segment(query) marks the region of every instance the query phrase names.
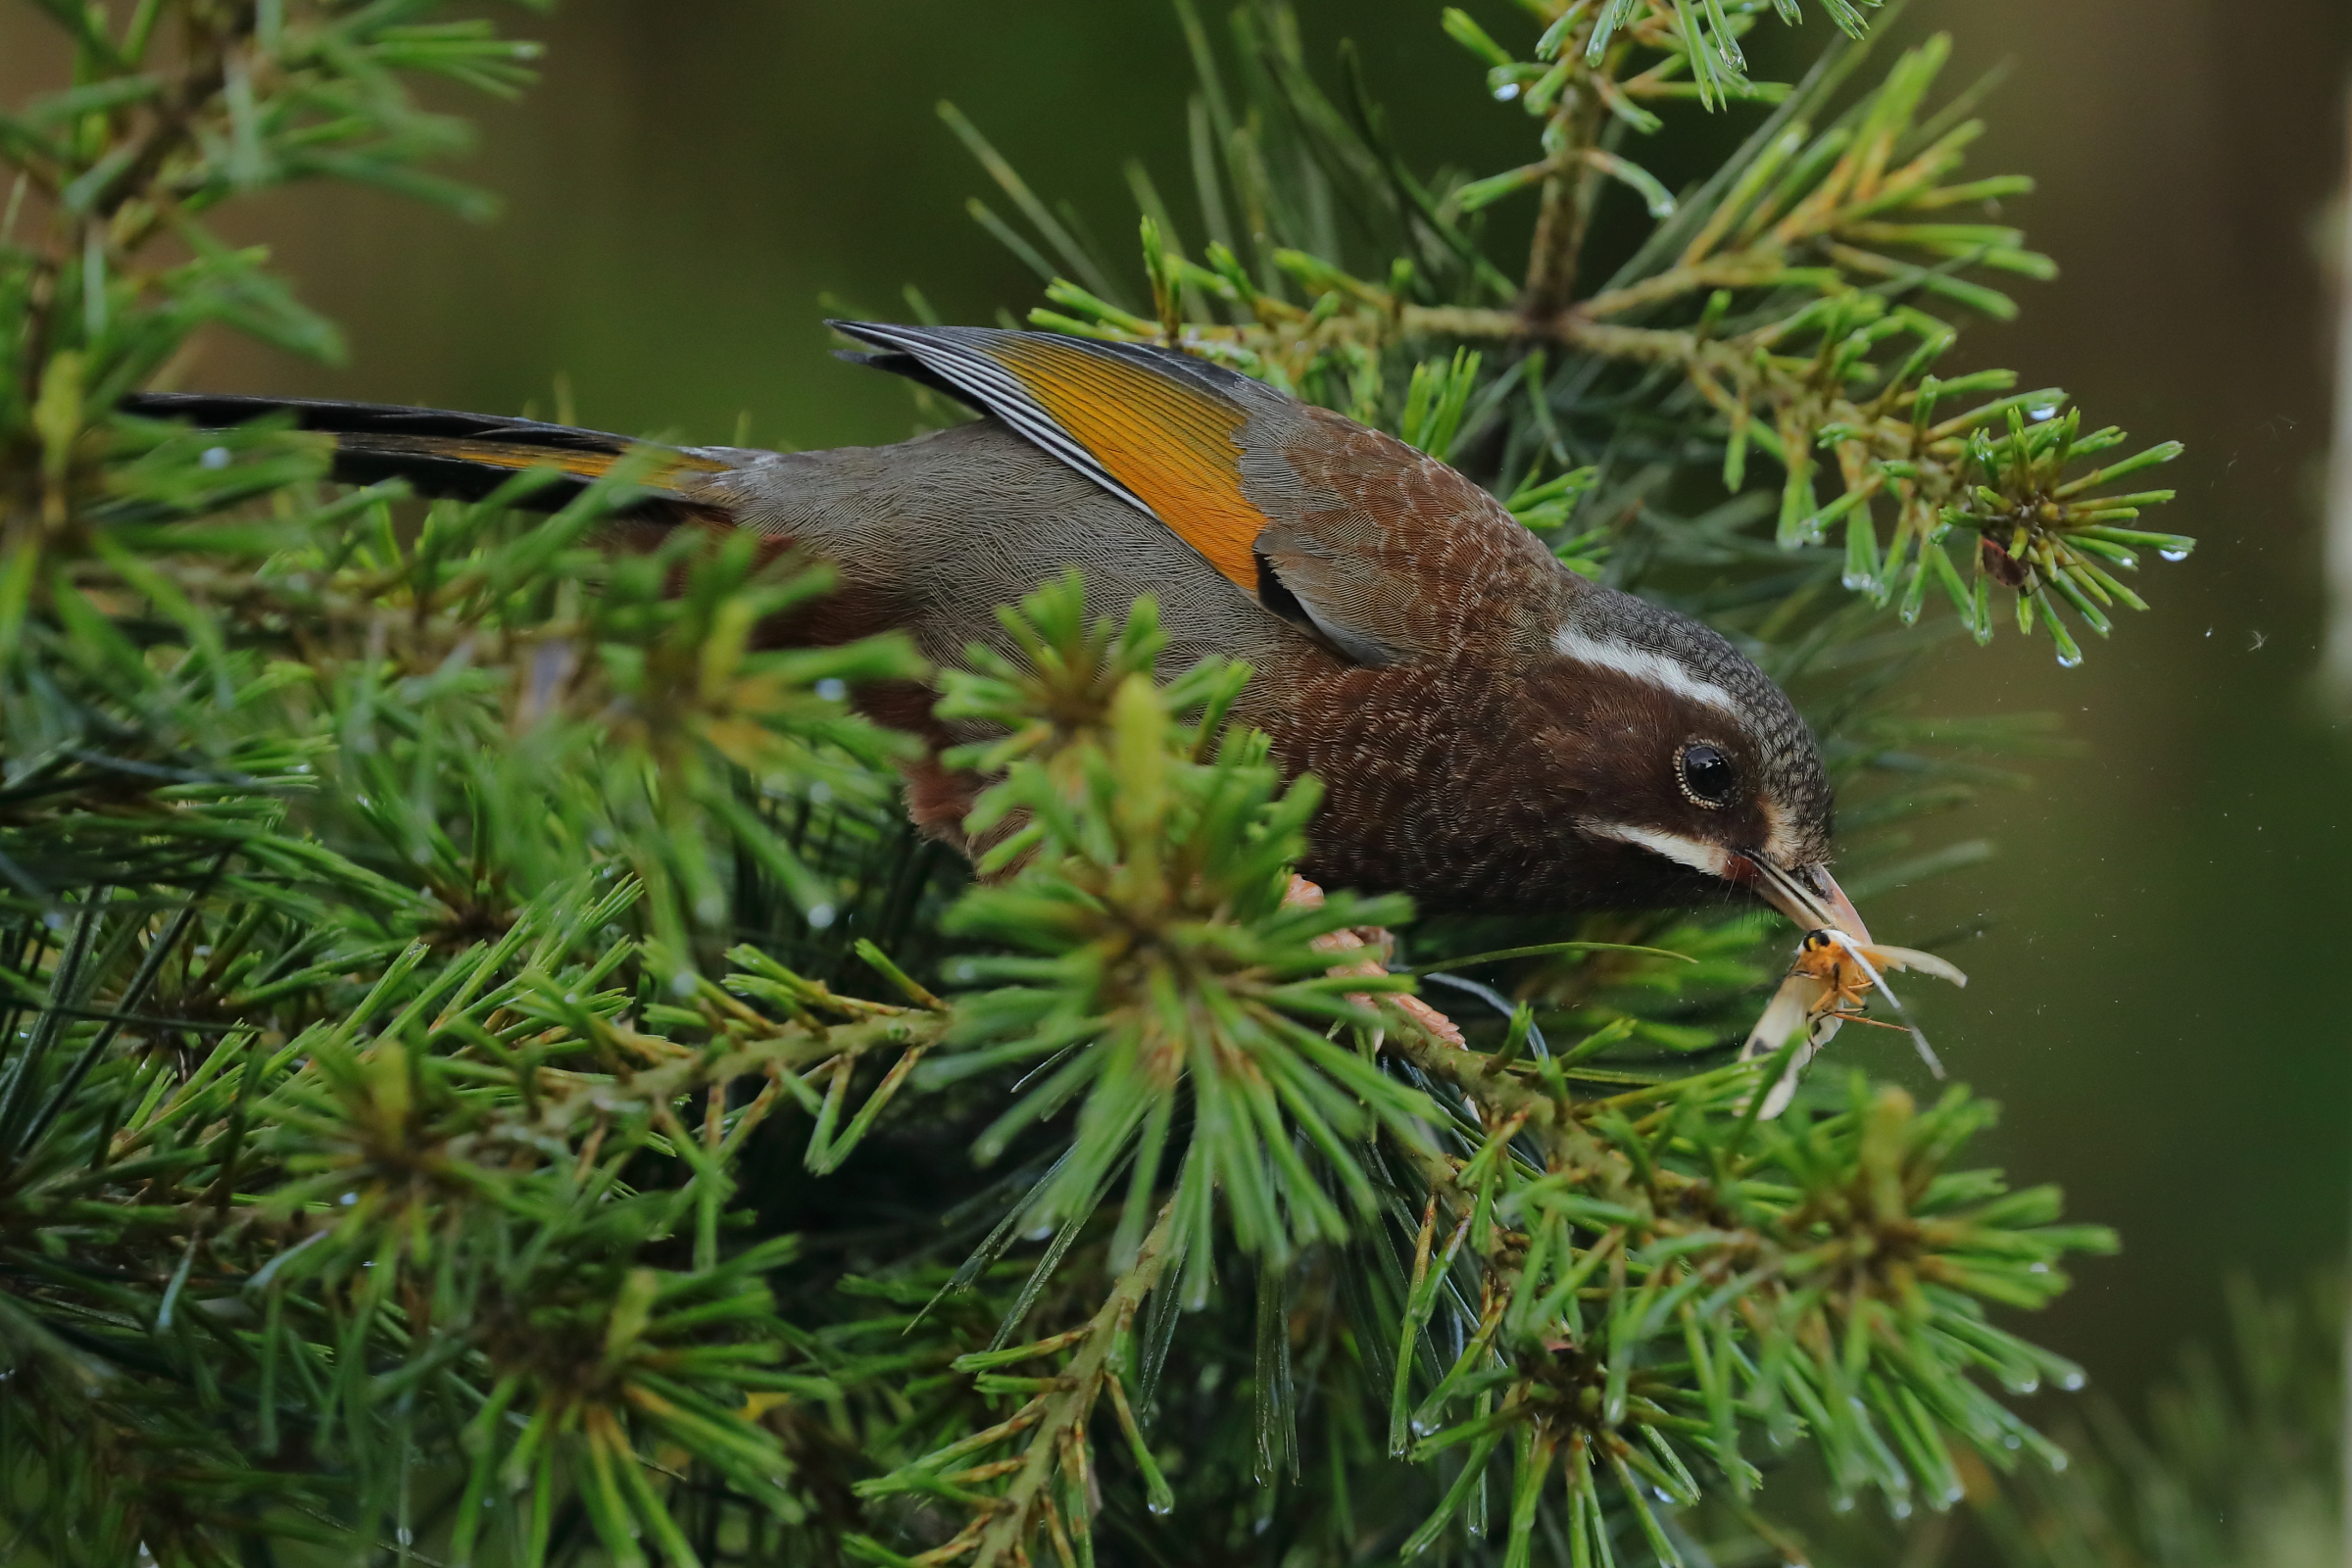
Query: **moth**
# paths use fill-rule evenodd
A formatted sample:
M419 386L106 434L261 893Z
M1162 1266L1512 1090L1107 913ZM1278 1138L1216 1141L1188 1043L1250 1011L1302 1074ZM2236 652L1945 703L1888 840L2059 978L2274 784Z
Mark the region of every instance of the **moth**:
M1919 950L1875 944L1841 930L1826 927L1806 932L1792 965L1748 1037L1740 1054L1742 1062L1769 1060L1802 1031L1803 1038L1767 1091L1760 1117L1775 1118L1790 1103L1801 1070L1847 1020L1904 1030L1936 1076L1943 1077L1940 1061L1885 979L1887 972L1917 971L1965 987L1968 977L1948 961ZM1885 996L1902 1021L1892 1024L1865 1016L1872 993Z

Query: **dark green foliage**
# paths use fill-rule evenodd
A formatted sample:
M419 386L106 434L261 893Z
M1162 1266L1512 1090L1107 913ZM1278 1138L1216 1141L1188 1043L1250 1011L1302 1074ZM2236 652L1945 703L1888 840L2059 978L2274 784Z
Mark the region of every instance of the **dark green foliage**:
M930 674L894 640L817 651L761 648L756 629L824 589L823 568L689 529L624 544L634 462L547 517L510 511L545 474L471 506L328 487L317 439L268 424L200 434L113 413L205 320L324 355L335 339L198 216L232 193L322 173L476 205L418 167L458 133L405 96L417 72L509 91L529 53L436 4L143 0L126 19L41 0L77 43L74 80L0 122L14 188L0 235L0 1526L11 1562L1688 1562L1776 1540L1766 1474L1808 1452L1838 1498L1947 1508L1975 1476L2052 1453L2001 1397L2074 1373L1993 1320L2062 1290L2061 1260L2108 1239L1958 1158L1989 1107L1821 1073L1785 1122L1754 1115L1755 1073L1730 1058L1781 958L1766 918L1742 912L1411 926L1403 904L1294 883L1318 793L1225 717L1247 668L1158 669L1154 608L1090 626L1073 581L1003 612L1011 648L938 673L945 715L980 726L979 886L899 821L890 764L909 748L847 707L854 686ZM1454 12L1443 23L1540 122L1541 162L1490 180L1429 182L1386 140L1360 81L1328 100L1280 8L1238 14L1242 89L1229 91L1194 16L1199 262L1147 177L1138 293L955 117L1037 237L979 211L1050 275L1048 325L1183 343L1385 426L1464 466L1576 566L1709 617L1800 692L1848 796L1855 892L1974 854L1912 847L1902 823L1997 775L1956 760L1989 731L1905 714L1890 694L1931 632L1907 629L1933 578L1984 634L1994 585L2070 651L2057 607L2098 631L2137 536L2108 482L2170 449L2076 473L2118 440L1992 372L1933 377L1953 330L1926 307L2008 311L1982 274L2042 268L2008 230L1932 218L2021 186L1948 183L1968 123L1923 111L1938 48L1841 98L1861 48L1842 43L1792 92L1747 79L1738 43L1761 5L1612 0L1550 12L1517 54ZM1621 150L1674 100L1777 106L1710 182L1677 197ZM1585 293L1577 262L1611 182L1638 190L1659 224L1619 275ZM1484 248L1478 211L1526 187L1543 203L1535 256L1509 268ZM1402 929L1465 1036L1414 1001L1386 927ZM1781 465L1782 483L1748 487L1750 449Z
M1978 1488L1979 1515L2006 1560L2023 1568L2050 1561L2112 1568L2171 1568L2192 1564L2292 1564L2331 1562L2341 1555L2343 1292L2339 1281L2322 1278L2299 1292L2267 1294L2238 1278L2228 1289L2230 1333L2223 1355L2201 1345L2186 1351L2179 1373L2155 1391L2141 1419L2131 1420L2111 1401L2100 1398L2067 1436L2079 1462L2064 1472L2039 1473L2013 1493Z
M2070 1462L2063 1470L2032 1466L2006 1486L1979 1469L1963 1472L1970 1504L1900 1541L1885 1522L1858 1515L1809 1521L1810 1561L1827 1565L1995 1561L2018 1568L2185 1568L2198 1564L2315 1568L2341 1558L2343 1290L2331 1272L2290 1292L2260 1292L2242 1277L2227 1282L2228 1331L2218 1345L2192 1345L2137 1410L2098 1394L2057 1423Z
M1346 1239L1349 1218L1323 1189L1331 1180L1359 1219L1374 1211L1371 1184L1356 1153L1376 1125L1416 1145L1424 1103L1326 1033L1338 1024L1377 1024L1357 993L1401 982L1331 975L1330 937L1410 912L1402 899L1285 901L1318 792L1311 777L1283 788L1260 735L1221 731L1222 712L1247 670L1204 665L1163 691L1151 680L1158 639L1145 600L1112 650L1083 625L1083 585L1073 576L1007 617L1044 678L1031 680L993 658L994 674L951 680L944 710L1002 724L1011 737L970 759L1006 776L979 803L971 823L984 833L1017 811L1027 822L983 858L982 870L1027 861L1023 875L970 892L950 917L954 928L1009 953L961 960L956 979L1007 982L967 1002L954 1036L962 1049L925 1069L934 1084L1046 1058L1054 1070L1007 1108L974 1146L983 1160L1083 1093L1071 1155L1018 1212L1023 1224L1081 1225L1133 1142L1134 1174L1115 1256L1132 1251L1159 1199L1162 1170L1176 1173L1167 1202L1183 1220L1164 1248L1169 1259L1196 1258L1203 1289L1219 1195L1241 1249L1281 1262L1296 1249ZM1189 1091L1190 1147L1175 1162L1166 1160L1180 1084ZM1169 723L1198 691L1207 711L1187 731ZM1052 675L1085 669L1088 704ZM1320 1180L1295 1143L1319 1155Z

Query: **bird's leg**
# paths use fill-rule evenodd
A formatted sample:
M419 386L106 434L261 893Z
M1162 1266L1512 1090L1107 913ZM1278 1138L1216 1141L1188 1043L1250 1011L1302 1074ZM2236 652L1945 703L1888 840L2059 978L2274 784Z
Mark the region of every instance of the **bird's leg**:
M1314 939L1310 945L1318 951L1350 956L1346 961L1334 964L1327 972L1335 977L1383 975L1395 941L1385 928L1368 926L1339 930ZM1467 1048L1459 1028L1450 1019L1417 996L1391 993L1383 998L1440 1040L1456 1048ZM1284 903L1291 906L1320 907L1325 899L1319 886L1294 873ZM1348 1000L1369 1006L1372 1000L1368 994L1351 994Z

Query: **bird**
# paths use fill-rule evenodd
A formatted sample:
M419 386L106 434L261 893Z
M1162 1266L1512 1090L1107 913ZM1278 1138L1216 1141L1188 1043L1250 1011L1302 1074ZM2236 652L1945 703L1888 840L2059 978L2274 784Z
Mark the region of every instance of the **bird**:
M910 378L970 408L978 418L892 445L786 453L713 446L662 446L650 460L648 526L733 526L832 564L835 586L776 638L829 644L895 628L937 664L956 662L973 642L1007 646L995 610L1078 567L1093 614L1122 614L1140 595L1155 595L1173 662L1222 655L1253 666L1234 715L1263 731L1285 774L1315 773L1326 791L1299 872L1319 884L1409 894L1422 911L1559 915L1762 900L1804 929L1869 934L1830 870L1834 802L1817 742L1787 694L1714 628L1572 571L1483 487L1408 444L1182 349L1021 329L835 321L856 362ZM314 400L149 392L129 399L130 413L220 428L273 414L335 438L334 477L362 484L398 476L423 495L479 499L524 468L557 471L529 505L554 507L646 445L626 437L507 416ZM907 810L924 830L955 841L978 784L938 762L952 736L929 711L934 693L912 688L871 693L867 710L933 743L908 774Z

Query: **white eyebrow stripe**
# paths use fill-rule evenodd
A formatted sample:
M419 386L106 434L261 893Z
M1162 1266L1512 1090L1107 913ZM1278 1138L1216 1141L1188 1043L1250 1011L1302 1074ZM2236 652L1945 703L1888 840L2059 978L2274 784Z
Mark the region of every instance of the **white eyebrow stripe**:
M1636 825L1584 819L1577 824L1589 834L1613 839L1644 849L1708 875L1724 878L1729 870L1730 853L1721 847L1669 831Z
M1592 637L1565 624L1553 634L1552 644L1557 654L1582 663L1611 670L1738 716L1740 706L1726 688L1695 676L1672 659L1654 651Z

